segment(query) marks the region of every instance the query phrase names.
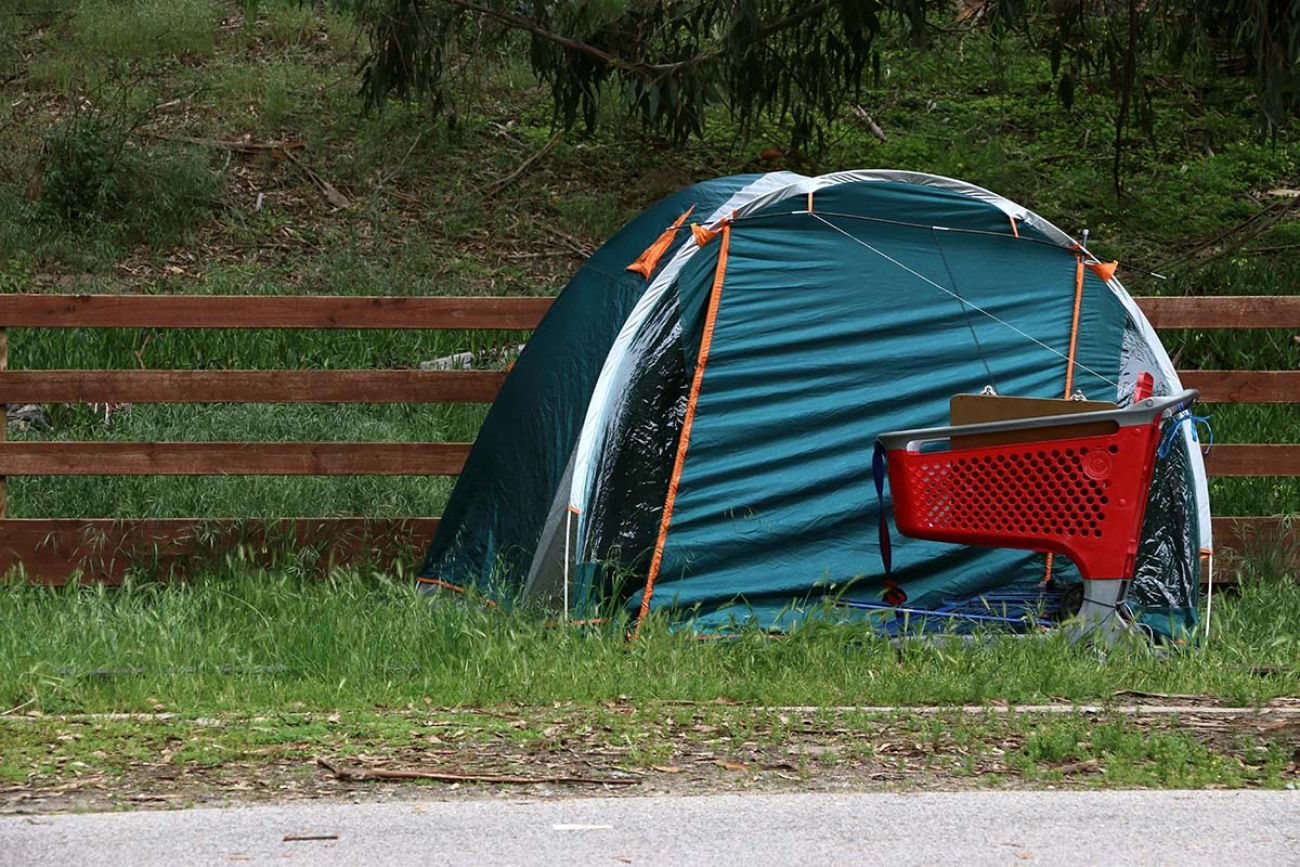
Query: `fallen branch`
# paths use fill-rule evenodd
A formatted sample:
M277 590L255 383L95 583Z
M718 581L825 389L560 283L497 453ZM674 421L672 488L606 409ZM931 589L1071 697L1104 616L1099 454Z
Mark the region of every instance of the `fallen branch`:
M248 155L268 155L278 159L286 159L302 171L332 206L342 209L350 206L350 200L328 181L300 160L293 152L305 148L305 142L298 140L280 143L267 143L244 140L233 141L158 134L150 134L153 138L207 147L218 148Z
M887 135L879 125L866 111L862 106L855 104L852 108L852 112L857 119L866 126L871 133L882 142L888 143Z
M304 173L312 183L316 186L328 203L337 208L344 209L350 207L350 200L340 192L329 182L301 161L291 151L285 151L285 157Z
M602 785L634 785L641 781L636 779L600 778L573 776L526 776L448 772L429 769L377 769L351 768L336 765L324 758L316 758L316 764L330 772L338 779L348 781L425 779L446 782L473 782L499 784L556 784L560 783Z
M1137 698L1153 698L1157 699L1191 701L1205 700L1212 701L1214 697L1209 697L1202 695L1191 694L1154 692L1131 689L1122 689L1111 693L1113 697L1125 696Z
M557 131L545 145L522 162L514 171L489 185L481 194L485 197L492 197L504 190L530 169L534 164L552 150L562 137L562 133Z
M165 141L170 141L227 150L250 155L270 155L276 158L287 158L291 151L304 148L305 142L298 140L280 143L267 143L244 140L235 141L168 135L157 133L146 133L149 137Z
M576 254L585 258L589 258L594 252L593 248L576 238L556 228L552 227L549 231L558 238Z
M291 834L287 834L282 837L283 842L325 841L339 840L339 834L333 834L297 835Z

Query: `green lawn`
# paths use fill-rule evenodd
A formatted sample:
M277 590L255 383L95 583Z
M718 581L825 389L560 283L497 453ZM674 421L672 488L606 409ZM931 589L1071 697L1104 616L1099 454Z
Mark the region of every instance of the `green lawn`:
M400 707L429 698L441 705L492 706L509 703L543 706L560 700L591 704L619 695L640 701L729 699L761 705L938 704L1106 700L1118 690L1215 696L1244 706L1300 693L1300 586L1248 574L1239 592L1216 599L1211 638L1200 647L1154 651L1145 645L1099 653L1071 645L1064 637L943 644L920 641L897 648L862 626L807 625L779 639L751 631L725 640L704 641L656 622L629 643L624 622L595 627L565 627L530 612L509 612L458 598L430 600L399 579L341 571L325 582L311 582L289 570L259 571L234 556L203 579L174 586L147 584L121 590L0 587L0 709L23 706L46 713L151 709L156 703L190 712L272 712L285 708L357 710Z
M1060 636L950 644L920 641L895 647L861 627L811 625L777 638L753 632L706 642L657 622L631 642L622 623L592 628L562 626L527 612L506 613L463 598L430 599L387 577L339 573L325 583L251 570L236 560L196 582L124 590L0 588L0 810L123 808L158 802L175 806L253 798L338 797L357 793L315 766L322 757L342 767L421 768L471 774L564 775L633 781L618 791L695 793L725 789L959 788L975 786L1165 787L1295 787L1300 781L1296 696L1300 691L1300 585L1250 577L1235 594L1216 600L1213 633L1202 647L1154 651L1147 646L1098 651L1068 645ZM1103 711L1000 712L999 705L1102 705ZM487 788L437 785L434 797L483 796ZM1177 705L1173 714L1124 710L1132 704ZM981 713L927 707L981 704ZM1246 709L1215 716L1222 706Z

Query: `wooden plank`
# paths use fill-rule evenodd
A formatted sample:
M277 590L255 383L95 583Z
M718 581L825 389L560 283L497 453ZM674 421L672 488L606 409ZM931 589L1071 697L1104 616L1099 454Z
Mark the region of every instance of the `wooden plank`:
M0 325L19 327L284 328L477 329L527 330L535 327L554 300L548 297L255 296L184 296L15 294L0 296ZM1224 296L1168 297L1146 296L1135 299L1156 328L1300 328L1300 296Z
M266 443L234 442L193 443L53 442L0 442L0 475L323 475L458 475L470 448L469 443L315 442ZM1261 476L1300 477L1300 445L1216 445L1206 459L1209 474L1220 477Z
M1168 297L1147 296L1134 298L1153 326L1159 329L1187 328L1192 329L1280 328L1300 328L1300 296L1222 296Z
M1216 584L1235 585L1247 566L1251 565L1252 572L1263 578L1277 578L1300 571L1300 540L1295 532L1298 526L1295 517L1263 516L1237 517L1213 517L1212 524L1215 553L1214 574Z
M1251 444L1247 445L1227 444L1214 446L1206 457L1207 470L1210 476L1221 477L1291 477L1300 476L1300 445Z
M1117 406L1109 402L976 394L959 394L950 398L950 423L955 426L1113 409ZM1029 441L1046 436L1057 438L1085 436L1111 433L1118 427L1113 421L1060 426L1046 431L1011 431L1000 433L953 437L950 444L954 448L972 448Z
M0 445L0 475L48 475L71 476L106 475L306 475L329 476L358 475L458 475L470 448L468 443L319 442L257 443L240 442L160 443L110 442L9 442Z
M1291 517L1277 516L1224 516L1212 518L1212 532L1216 551L1225 549L1239 551L1262 545L1275 545L1284 542L1295 534L1295 530L1300 528L1300 522ZM1300 545L1296 550L1300 554Z
M176 576L200 573L214 558L238 545L271 558L305 548L321 552L321 567L364 563L379 569L394 569L397 563L409 573L433 537L439 518L343 518L237 519L233 518L125 519L0 519L0 575L22 566L28 581L46 584L62 584L79 571L83 582L119 583L130 565L154 574ZM1300 565L1300 546L1291 541L1293 519L1274 516L1231 516L1213 518L1216 550L1224 556L1223 569L1217 570L1219 582L1232 583L1235 556L1269 546L1288 545L1283 557L1295 566Z
M130 327L154 328L467 329L529 330L535 327L554 299L547 297L400 297L376 296L187 296L0 294L0 326L56 328L76 327L103 328Z
M7 330L0 326L0 376L8 369L8 335ZM0 520L7 516L7 479L0 474ZM6 402L0 401L0 445L7 440L7 407Z
M340 370L281 370L259 371L231 370L40 370L0 371L0 403L389 403L492 402L506 376L503 371ZM1202 401L1217 403L1300 403L1300 371L1180 370L1183 385L1201 390Z
M1283 403L1300 402L1300 371L1184 370L1178 372L1184 387L1199 389L1203 402L1224 403Z
M81 582L120 583L130 566L163 578L200 574L219 556L242 544L256 562L270 565L276 559L307 548L320 554L316 570L323 574L331 566L358 565L392 572L399 567L409 576L415 570L438 525L438 518L344 518L227 519L13 519L0 521L0 576L21 567L28 582L62 585L79 572Z
M258 371L236 370L27 370L0 372L0 403L387 403L492 402L506 374L499 371L346 370L280 370Z

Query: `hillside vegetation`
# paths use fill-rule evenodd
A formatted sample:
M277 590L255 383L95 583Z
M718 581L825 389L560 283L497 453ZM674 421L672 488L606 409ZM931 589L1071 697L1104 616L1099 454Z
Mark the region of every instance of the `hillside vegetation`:
M1248 80L1227 75L1199 80L1171 71L1152 80L1151 127L1135 131L1124 152L1125 198L1111 191L1111 96L1081 87L1068 111L1056 96L1046 61L1008 38L998 51L983 30L937 34L929 49L917 49L902 35L885 41L881 77L865 106L876 130L845 111L824 152L789 152L784 129L759 127L746 139L724 113L711 116L705 141L676 148L612 117L592 136L553 132L549 96L521 61L487 77L466 76L452 124L415 104L391 102L380 112L364 112L356 72L361 38L353 22L329 4L203 0L0 0L0 292L441 294L461 295L549 294L558 290L588 252L649 202L698 178L783 167L809 172L855 167L912 169L965 178L1028 205L1074 234L1089 229L1094 249L1131 267L1120 274L1135 294L1291 293L1300 271L1300 222L1294 220L1300 153L1287 130L1270 136ZM465 350L511 346L518 336L509 333L15 331L9 336L12 367L402 367ZM27 516L438 514L450 488L449 479L62 479L11 479L10 515ZM17 434L75 439L471 439L484 407L138 407L120 411L50 406L54 431ZM1295 335L1282 332L1165 334L1181 366L1290 369L1300 361ZM1300 417L1292 407L1234 407L1214 413L1218 441L1294 441L1300 434ZM1220 514L1287 512L1299 489L1290 480L1220 480L1213 485Z

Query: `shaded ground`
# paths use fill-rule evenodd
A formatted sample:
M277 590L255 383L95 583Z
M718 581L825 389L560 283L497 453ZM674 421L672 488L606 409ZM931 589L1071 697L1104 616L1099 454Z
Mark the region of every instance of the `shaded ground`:
M896 711L669 704L637 707L619 701L602 707L503 708L495 710L432 709L331 715L301 713L269 717L186 719L168 714L6 718L0 730L4 748L0 812L24 813L308 800L471 799L522 794L539 797L758 792L1134 787L1300 787L1300 699L1280 699L1259 710L1227 708L1212 701L1175 697L1102 708L924 708ZM323 759L344 775L413 769L471 776L502 775L547 779L529 783L342 780L317 760ZM564 783L558 776L593 781Z

